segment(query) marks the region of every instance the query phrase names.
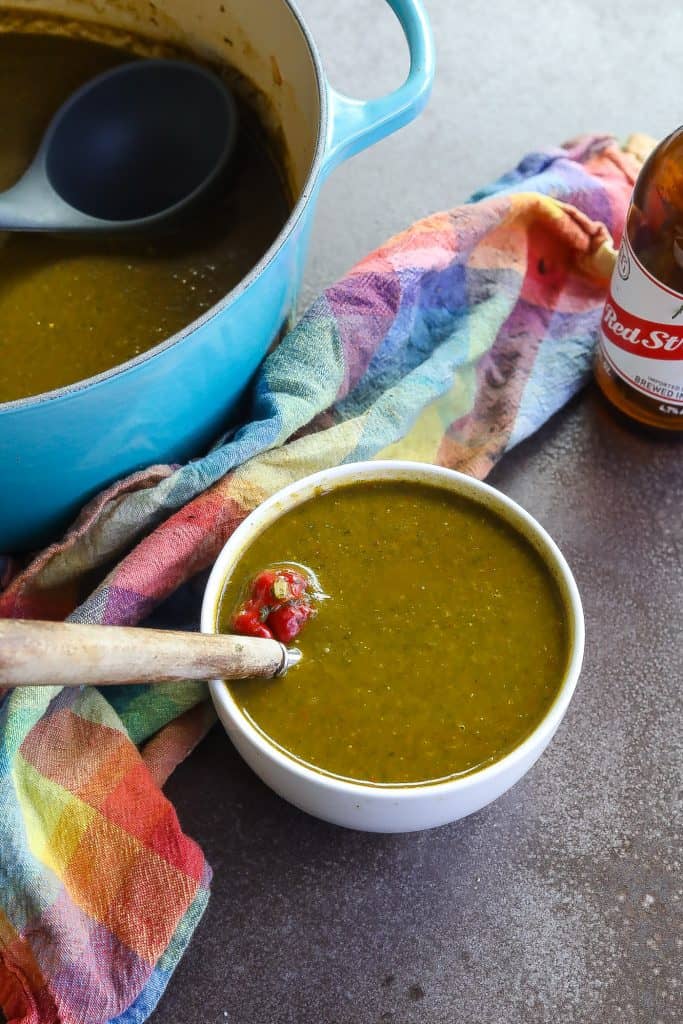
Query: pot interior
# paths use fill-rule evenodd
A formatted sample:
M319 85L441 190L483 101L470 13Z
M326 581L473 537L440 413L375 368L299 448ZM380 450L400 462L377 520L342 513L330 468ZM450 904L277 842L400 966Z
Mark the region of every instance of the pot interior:
M21 12L21 29L42 32L55 31L55 24L45 14L68 19L62 26L68 34L85 36L133 50L140 49L140 39L155 45L145 47L149 56L158 45L160 55L167 45L190 51L206 61L236 70L234 84L268 129L284 163L293 202L299 199L315 157L321 111L316 69L308 40L292 10L281 0L164 0L163 6L139 0L108 0L104 3L81 0L41 0L39 12L32 0L16 0L11 4L0 4L3 31L13 28L11 11Z
M0 39L9 45L2 50L6 141L0 159L0 188L9 188L24 171L54 111L72 89L129 55L197 58L222 72L238 101L241 131L230 183L210 211L200 210L166 238L94 239L16 234L3 247L0 270L5 283L0 299L3 338L0 342L0 404L34 397L97 378L193 328L204 316L211 315L285 233L289 218L309 179L318 146L321 108L317 65L306 33L284 0L167 1L162 12L152 3L111 0L102 5L64 0L46 1L40 14L25 0L0 5ZM277 329L269 325L261 354ZM9 33L21 33L18 41L11 41Z

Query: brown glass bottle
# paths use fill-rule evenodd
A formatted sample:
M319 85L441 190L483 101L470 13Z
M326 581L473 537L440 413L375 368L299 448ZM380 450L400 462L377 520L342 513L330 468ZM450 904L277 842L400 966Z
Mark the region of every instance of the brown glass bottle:
M683 431L683 130L682 126L660 143L647 159L637 180L628 213L624 235L603 315L595 365L596 380L606 397L625 414L645 424L666 430Z

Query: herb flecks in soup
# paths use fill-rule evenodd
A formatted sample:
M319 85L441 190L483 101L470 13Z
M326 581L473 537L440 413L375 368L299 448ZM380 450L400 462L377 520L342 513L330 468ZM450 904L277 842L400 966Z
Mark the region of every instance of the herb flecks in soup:
M244 586L264 564L292 560L312 567L329 597L298 640L304 659L283 680L230 682L230 690L243 713L273 743L316 769L342 777L375 784L421 783L469 773L504 756L535 728L557 695L567 664L569 637L564 602L554 577L532 545L501 517L483 505L441 489L409 482L353 484L310 499L272 524L250 544L223 593L219 627L228 632Z
M275 239L289 211L282 180L265 144L265 133L250 110L240 102L240 132L233 163L223 194L186 224L156 238L93 238L36 234L0 234L0 402L26 397L76 382L105 371L157 345L206 312L247 274ZM77 87L101 72L133 58L133 54L101 44L54 35L0 33L0 190L10 187L30 163L52 115Z

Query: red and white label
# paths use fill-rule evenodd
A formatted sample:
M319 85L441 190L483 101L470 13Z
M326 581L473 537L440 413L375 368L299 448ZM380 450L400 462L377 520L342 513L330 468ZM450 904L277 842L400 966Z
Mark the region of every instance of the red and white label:
M683 406L683 295L666 288L651 275L635 257L625 232L602 317L599 344L602 354L615 373L640 392L667 405Z

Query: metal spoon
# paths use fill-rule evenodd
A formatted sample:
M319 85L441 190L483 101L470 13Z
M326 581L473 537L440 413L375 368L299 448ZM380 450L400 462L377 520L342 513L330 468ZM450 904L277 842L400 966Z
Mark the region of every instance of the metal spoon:
M0 195L0 231L118 232L151 228L183 212L202 197L220 178L234 150L238 118L235 100L222 81L213 73L194 64L173 60L141 60L119 66L87 82L66 101L52 119L34 159L22 178L11 188Z
M99 686L176 681L188 679L210 679L271 678L282 675L300 660L301 652L275 640L233 635L217 635L154 629L16 620L1 620L0 625L0 688L30 685L51 685L73 687L90 684Z

